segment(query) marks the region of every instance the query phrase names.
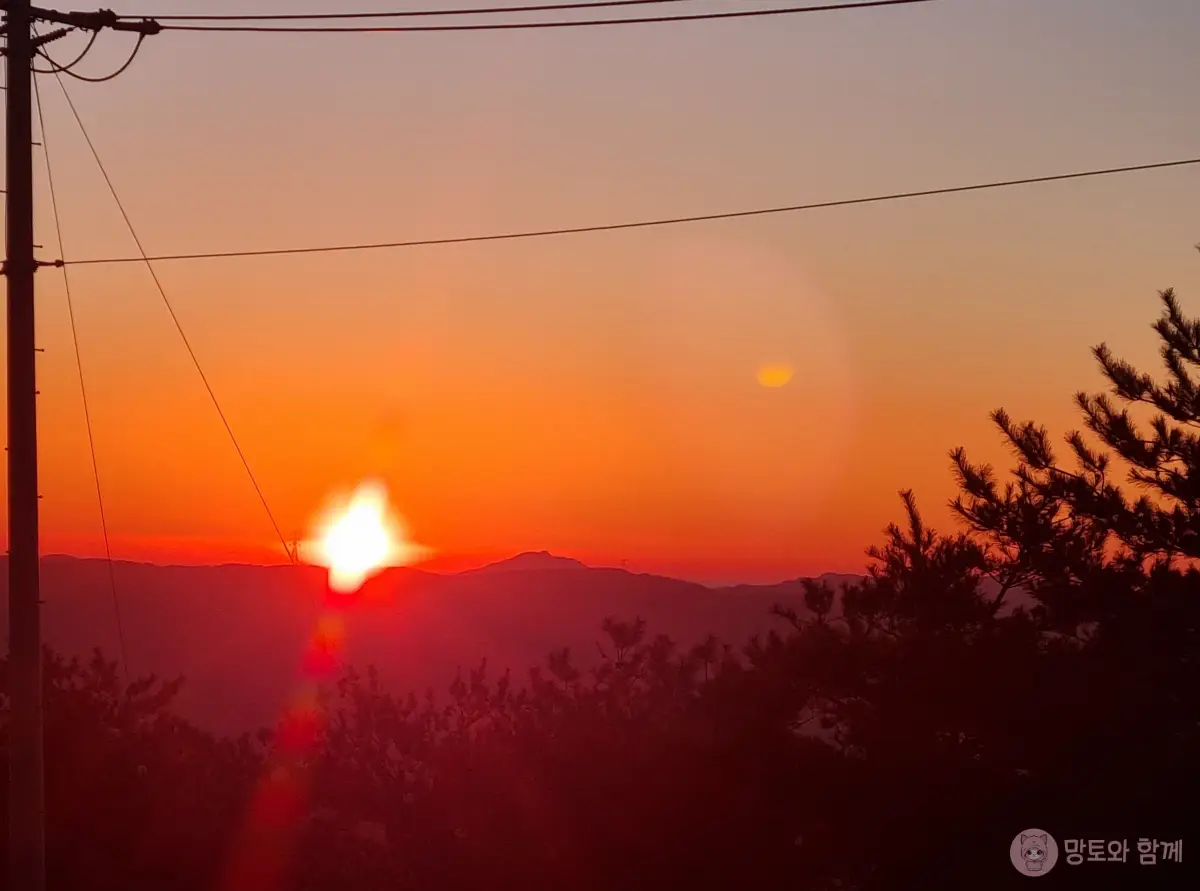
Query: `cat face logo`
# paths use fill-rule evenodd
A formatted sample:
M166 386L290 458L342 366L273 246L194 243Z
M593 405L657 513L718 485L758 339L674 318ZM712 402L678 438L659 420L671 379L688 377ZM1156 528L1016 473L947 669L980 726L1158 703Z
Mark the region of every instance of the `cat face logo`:
M1021 834L1021 855L1027 871L1038 872L1042 870L1047 854L1048 845L1045 835L1031 835Z
M1058 847L1053 837L1046 831L1034 828L1023 831L1014 838L1010 846L1010 859L1014 867L1021 873L1030 877L1037 877L1047 874L1055 865L1058 855Z

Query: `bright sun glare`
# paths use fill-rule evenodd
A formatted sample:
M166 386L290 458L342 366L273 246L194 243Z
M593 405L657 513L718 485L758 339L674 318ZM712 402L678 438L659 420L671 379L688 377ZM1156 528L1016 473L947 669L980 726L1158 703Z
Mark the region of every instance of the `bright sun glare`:
M415 561L424 549L409 541L404 525L391 509L386 488L381 482L370 481L362 483L348 498L337 499L330 504L316 525L314 538L307 548L309 561L328 568L330 587L342 593L353 592L370 576L389 566L406 565Z

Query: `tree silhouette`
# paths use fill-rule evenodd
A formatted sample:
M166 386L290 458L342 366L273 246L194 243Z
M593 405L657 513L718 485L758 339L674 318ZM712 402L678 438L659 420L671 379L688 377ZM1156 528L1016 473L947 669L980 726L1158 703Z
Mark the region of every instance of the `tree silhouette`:
M90 660L65 659L47 649L44 656L48 881L51 887L126 888L159 887L210 888L215 854L226 841L257 771L261 753L248 737L222 741L197 729L169 712L183 679L163 682L152 675L124 682L116 664L95 652ZM4 692L0 745L7 777L8 708ZM7 659L0 663L0 690L7 691Z
M1067 435L1071 466L1060 464L1045 428L992 415L1017 460L1007 479L953 450L962 531L942 535L927 524L911 491L900 492L903 517L869 553L866 578L842 589L805 581L803 609L777 609L778 628L737 648L715 636L676 643L635 617L604 620L591 667L563 647L521 678L482 662L459 672L444 691L419 694L388 691L375 668L350 669L320 694L310 747L295 762L309 797L289 873L273 891L519 889L781 889L892 891L1007 888L1021 879L1006 862L1011 838L1034 826L1066 838L1194 838L1198 811L1188 798L1200 752L1200 538L1200 321L1188 320L1168 290L1157 325L1167 377L1159 383L1099 346L1094 351L1110 392L1076 397L1085 430ZM127 681L99 654L83 662L46 653L50 889L213 888L280 735L217 740L170 711L181 681ZM1182 871L1061 866L1060 887L1078 879L1091 888L1146 887L1148 877L1183 888ZM7 702L0 698L0 748L7 752Z

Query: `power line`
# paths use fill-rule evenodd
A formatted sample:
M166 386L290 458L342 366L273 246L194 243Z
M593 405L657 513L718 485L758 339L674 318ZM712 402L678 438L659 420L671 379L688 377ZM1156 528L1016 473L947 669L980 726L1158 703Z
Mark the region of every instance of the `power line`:
M481 31L587 27L749 18L875 8L934 2L937 0L862 0L862 2L840 2L821 5L717 12L604 19L568 20L551 20L532 22L486 23L455 25L354 25L350 26L304 25L182 24L163 24L161 30L166 31L245 33L301 33L316 34Z
M87 436L100 518L122 670L126 685L130 682L126 645L108 527L106 511L98 466L98 462L80 345L68 270L63 266L62 273L78 375ZM65 253L61 219L58 208L42 102L37 79L33 83L38 122L46 171L48 191L59 253Z
M40 74L54 73L54 71L68 72L72 70L89 55L99 37L99 30L92 32L87 44L74 60L65 64L54 62L41 46L34 50L49 61L55 70L45 70L33 68L34 72Z
M697 2L697 0L583 0L583 2L549 3L511 6L496 6L469 8L410 10L383 12L322 13L310 14L230 14L166 15L138 16L120 15L120 19L154 19L161 22L178 21L297 21L385 19L396 18L507 14L639 6Z
M87 46L79 56L70 63L63 65L54 60L43 48L37 48L36 53L46 60L52 67L48 70L34 69L35 73L42 74L65 74L77 80L95 84L108 82L123 74L133 63L136 59L145 39L148 35L144 33L139 34L133 49L122 65L114 71L106 75L96 77L78 74L74 71L75 67L85 59L92 49L99 32L94 32Z
M146 266L209 396L275 532L294 564L297 556L293 554L229 422L177 315L153 266L153 261L148 256L125 208L65 85L61 75L56 73L55 77L77 124L136 245L141 259Z
M869 204L1088 178L1188 166L1200 164L1200 157L1110 168L1094 169L1034 177L975 183L966 185L881 194L870 196L727 212L561 228L380 243L363 243L327 246L174 254L149 257L123 257L60 261L65 265L91 265L258 257L393 249L526 239L639 229L782 214L830 208Z

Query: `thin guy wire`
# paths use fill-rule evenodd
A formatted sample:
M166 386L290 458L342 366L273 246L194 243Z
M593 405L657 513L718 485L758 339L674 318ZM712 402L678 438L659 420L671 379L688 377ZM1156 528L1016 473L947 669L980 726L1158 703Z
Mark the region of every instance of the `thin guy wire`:
M402 33L468 31L490 31L590 27L749 18L886 7L935 2L937 0L864 0L864 2L843 2L809 6L670 15L604 19L570 20L557 20L486 24L404 26L400 25L358 26L280 26L203 24L195 25L164 24L161 31L245 33L297 33L320 34L359 33Z
M66 265L105 265L147 261L158 262L293 255L392 249L526 239L649 228L781 214L986 190L1187 166L1200 164L1200 157L1186 159L1024 178L810 203L699 215L573 227L393 242L253 250L209 252L140 257L97 258L63 261Z
M55 74L56 79L79 128L135 243L193 363L258 497L277 535L292 563L296 563L296 556L288 544L246 457L178 317L152 264L112 181L71 98L61 75Z
M115 619L122 670L126 685L130 682L126 645L104 501L98 466L98 462L80 345L68 270L63 266L62 274L76 361L86 429L101 523L107 568ZM47 179L48 192L59 253L65 253L62 227L57 202L43 109L38 81L35 76L33 86Z

